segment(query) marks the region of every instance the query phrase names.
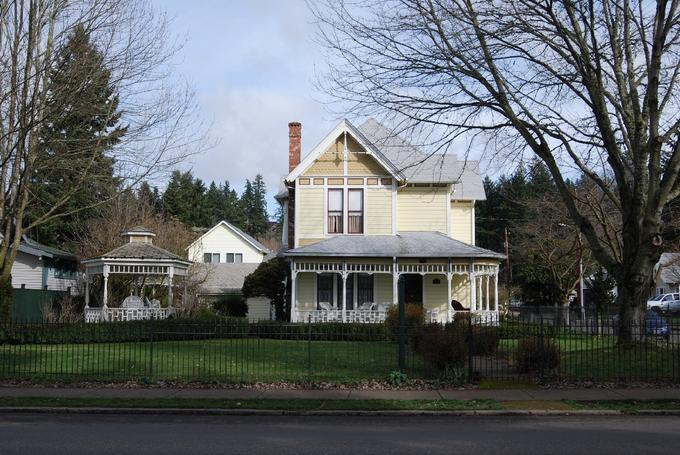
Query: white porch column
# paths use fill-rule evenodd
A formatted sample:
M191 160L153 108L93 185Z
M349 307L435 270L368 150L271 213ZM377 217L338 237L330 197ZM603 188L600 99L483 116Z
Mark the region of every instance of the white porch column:
M490 275L487 274L485 277L486 290L485 293L485 308L488 312L490 309L490 298L489 289Z
M102 272L103 280L103 293L102 308L106 310L108 303L108 283L109 269L108 265L104 265L103 268L103 274Z
M89 276L85 274L85 308L88 309L89 307L90 293Z
M393 305L397 305L398 303L398 281L399 277L398 270L398 266L396 257L394 258L393 259L393 269L392 267L393 287L392 291L393 293Z
M173 291L172 287L174 274L174 268L170 265L168 272L168 309L172 308L173 300Z
M498 275L499 269L498 265L495 269L494 280L494 309L497 313L499 309L498 304L499 306L498 287Z
M476 277L474 271L474 265L471 265L471 269L469 273L470 298L470 311L472 312L476 311L476 288L477 286L476 281Z
M291 322L297 322L298 318L297 309L297 292L296 288L297 274L298 273L295 269L295 260L291 260L291 313L290 318Z
M452 293L451 289L452 283L452 273L449 271L447 274L447 320L448 322L452 322L453 318L453 311L451 303L452 299Z
M476 277L477 293L478 301L479 305L477 307L478 310L482 310L484 309L484 305L482 291L482 277L481 275L478 277Z
M346 316L347 292L346 288L348 272L347 271L346 261L343 261L341 276L342 280L342 310L341 314L342 318L342 322L347 322ZM356 308L356 301L355 306Z

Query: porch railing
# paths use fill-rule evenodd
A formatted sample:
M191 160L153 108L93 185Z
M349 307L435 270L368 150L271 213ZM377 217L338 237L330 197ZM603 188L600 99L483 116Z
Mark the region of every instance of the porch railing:
M85 308L85 322L119 321L123 321L161 319L166 319L174 312L174 308L89 308Z
M298 310L298 320L306 322L310 321L313 323L335 322L358 323L381 323L386 320L387 310L345 310L343 319L343 311L340 309L333 309L331 310Z

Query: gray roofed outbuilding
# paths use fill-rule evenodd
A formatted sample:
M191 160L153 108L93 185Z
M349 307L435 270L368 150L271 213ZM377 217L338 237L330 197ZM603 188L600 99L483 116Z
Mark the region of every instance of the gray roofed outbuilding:
M320 256L351 257L376 257L447 258L471 258L504 259L504 255L458 241L438 232L406 232L395 235L351 236L347 235L336 236L313 244L289 250L282 254L288 257L316 257Z
M191 275L202 281L199 284L199 294L204 295L215 295L240 292L246 277L255 271L260 264L256 263L196 263L191 266Z

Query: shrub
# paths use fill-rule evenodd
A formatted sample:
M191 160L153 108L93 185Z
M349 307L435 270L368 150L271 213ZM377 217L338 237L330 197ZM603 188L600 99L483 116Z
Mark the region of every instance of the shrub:
M223 297L219 300L213 303L213 309L217 315L230 317L246 317L248 310L247 303L241 294L231 294Z
M460 325L454 324L441 325L437 324L429 324L421 328L417 352L421 355L427 366L441 372L447 372L458 368L462 368L466 363L467 357L467 346L465 332Z
M560 363L560 351L552 339L540 337L531 337L520 340L518 347L517 360L517 368L520 373L527 373L548 372L558 367Z
M421 305L413 304L405 304L405 324L407 332L415 336L418 334L419 330L424 324L424 310ZM386 318L385 324L389 333L393 340L398 339L399 327L399 305L392 305L389 308Z
M474 355L483 356L487 356L495 354L498 348L500 337L499 329L497 327L489 326L473 326L472 331L473 340L472 345L472 350Z

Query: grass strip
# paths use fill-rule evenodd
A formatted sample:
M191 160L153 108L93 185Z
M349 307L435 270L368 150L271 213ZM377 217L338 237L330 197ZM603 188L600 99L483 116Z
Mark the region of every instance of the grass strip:
M282 399L246 399L242 400L228 399L155 398L64 398L42 397L0 397L0 407L93 407L116 408L155 408L162 409L167 408L190 409L247 409L270 410L310 411L321 410L421 410L425 411L490 410L502 410L500 403L494 400L388 400L380 399L358 400Z
M570 405L574 409L613 410L633 414L638 411L649 410L680 410L680 400L670 399L666 400L609 400L587 401L581 401L565 400L564 402Z

